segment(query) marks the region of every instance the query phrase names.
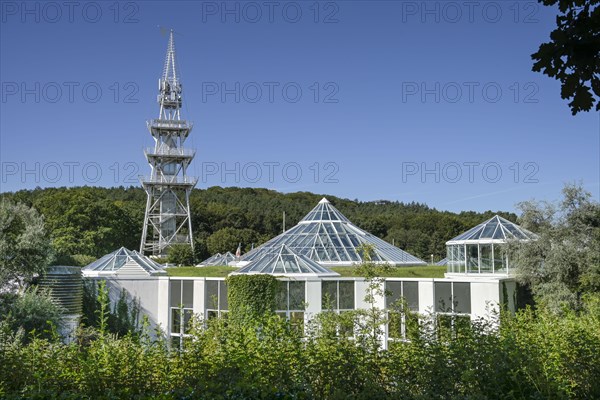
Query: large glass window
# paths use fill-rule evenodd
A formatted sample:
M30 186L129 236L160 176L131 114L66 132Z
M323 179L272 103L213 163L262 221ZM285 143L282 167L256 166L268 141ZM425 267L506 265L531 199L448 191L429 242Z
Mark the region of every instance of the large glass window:
M466 282L434 282L435 302L434 312L447 313L454 313L469 314L471 311L471 304L470 283Z
M322 309L325 310L332 309L337 311L344 310L351 310L355 308L354 281L322 281Z
M461 313L470 314L471 310L471 304L470 283L466 282L453 282L453 312L457 313Z
M434 308L435 312L452 312L452 284L449 282L434 282L435 298L435 303Z
M493 248L494 256L494 272L499 273L507 273L507 258L504 247L500 244L495 244Z
M388 310L388 338L395 339L409 339L415 337L418 333L418 317L417 313L419 304L418 297L418 282L408 281L385 281L386 297L386 307ZM409 310L403 310L394 306L402 304L406 304Z
M457 272L464 272L465 270L466 255L465 254L465 246L461 244L456 246L457 262L458 263L457 268Z
M392 308L402 297L406 303L410 311L418 311L419 307L419 299L418 282L412 281L385 281L386 299L386 308Z
M276 306L277 308L276 313L282 317L287 318L293 326L302 333L304 332L304 320L305 298L305 281L279 281L279 288L276 299L277 301Z
M479 253L477 244L467 244L466 247L467 255L466 253L467 261L467 272L479 272Z
M492 251L492 244L481 244L479 248L480 254L480 261L481 259L480 268L480 272L485 273L491 273L493 268Z
M191 280L170 280L170 323L171 327L170 332L173 334L181 334L188 333L191 327L191 323L190 322L193 315L193 296L194 282ZM181 316L183 312L183 326Z
M205 285L205 318L210 319L221 315L228 310L227 293L227 287L224 280L206 280Z

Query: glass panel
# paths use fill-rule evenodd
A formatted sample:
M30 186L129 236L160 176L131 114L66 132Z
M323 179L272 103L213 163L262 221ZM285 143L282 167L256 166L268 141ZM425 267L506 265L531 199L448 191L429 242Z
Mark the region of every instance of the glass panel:
M171 342L170 340L171 346L171 348L176 351L180 351L181 349L181 338L178 336L174 337L171 337Z
M458 252L457 261L461 262L460 263L460 268L459 272L464 270L465 260L465 246L463 245L459 245L457 246Z
M501 245L497 244L493 246L494 254L494 272L499 273L506 273L507 265L506 261L506 257L504 254L504 247Z
M186 281L182 281L183 285L183 289L182 302L184 307L187 308L193 308L193 296L194 282L190 280L184 280Z
M289 310L303 310L305 307L304 302L305 304L305 282L289 282Z
M481 256L480 272L492 272L492 245L490 244L481 244L480 247L480 258Z
M218 300L218 281L214 280L207 280L205 283L205 307L208 309L217 309L217 311L219 307Z
M171 333L180 333L180 327L181 329L180 322L180 312L181 310L177 308L171 308Z
M459 315L455 315L453 320L454 324L454 331L456 334L460 334L460 332L467 331L470 329L471 325L471 320L470 316Z
M170 283L170 306L173 307L179 307L181 303L181 280L171 280Z
M213 311L207 311L206 315L208 320L214 319L218 317L218 311L217 311L211 310Z
M337 281L322 281L322 309L325 310L333 309L337 309Z
M283 281L279 281L278 284L278 289L276 295L276 310L280 310L287 311L288 307L287 300L288 292L287 294L288 289L287 286L288 282Z
M436 312L452 312L452 303L451 282L434 282L435 299L434 310Z
M339 281L339 309L354 309L355 305L354 304L354 281Z
M418 311L419 307L419 303L418 282L409 282L405 281L403 284L403 295L405 299L409 309L413 311Z
M220 291L219 298L219 309L222 310L228 310L227 289L226 283L223 281L219 281L219 287Z
M386 295L386 308L390 309L397 305L397 303L400 298L402 294L401 290L402 282L400 281L386 281L385 285Z
M471 304L470 283L455 282L453 287L454 303L454 312L459 313L471 313Z
M302 336L304 333L304 312L290 312L290 322L293 328L295 328Z
M467 245L467 267L468 267L467 271L470 272L479 272L478 265L479 262L478 257L478 245L476 244L471 244Z
M492 222L488 224L487 224L484 229L481 235L481 238L491 238L497 226L497 224L496 222Z
M460 272L460 262L458 258L459 257L458 250L460 245L451 245L447 247L448 269L449 272L453 272L457 273Z
M185 309L184 312L184 333L190 333L191 331L192 326L191 322L193 315L193 310L189 309Z

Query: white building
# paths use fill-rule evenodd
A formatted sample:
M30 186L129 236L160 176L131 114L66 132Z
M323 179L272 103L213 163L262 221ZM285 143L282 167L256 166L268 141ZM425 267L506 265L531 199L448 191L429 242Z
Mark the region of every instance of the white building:
M276 312L294 321L307 323L317 313L330 309L341 312L369 307L364 298L369 284L364 279L341 277L330 269L332 255L350 254L349 249L367 241L385 242L355 227L328 202L322 202L317 207L328 210L328 216L321 215L312 222L306 222L309 216L314 215L313 210L295 227L248 254L254 257L235 274L273 274L282 282L282 292ZM120 249L83 268L84 277L106 280L115 301L123 289L139 301L142 313L146 314L153 326L158 326L174 339L186 333L190 318L195 314L203 318L211 318L228 312L226 278L194 277L170 277L152 260L136 252ZM496 268L493 262L491 270L479 267L476 274L474 267L463 269L456 267L455 245L472 246L454 239L448 242L449 262L446 278L385 278L383 285L389 295L376 298L377 307L388 310L402 296L410 309L421 314L434 313L453 318L474 319L488 316L502 305L509 310L516 310L517 287L507 268ZM496 217L467 232L480 232L479 238L489 239L480 233L492 231L490 223L496 220L496 230L515 232L517 226L505 220ZM390 254L400 255L405 260L421 260L386 243L383 249L376 247L379 262L390 263ZM385 342L404 336L404 326L393 325L397 328L386 327ZM487 265L486 251L477 246L479 265ZM340 246L333 253L320 245L328 240ZM323 257L324 254L331 259L326 262L318 262L312 257ZM292 248L288 243L306 243L305 247ZM283 240L288 232L295 232L291 240ZM342 220L348 221L341 228L335 225ZM535 237L528 232L526 241ZM298 233L299 225L307 233ZM347 236L347 246L340 233ZM331 224L332 231L323 225ZM342 266L348 261L342 260ZM183 326L181 315L183 309Z

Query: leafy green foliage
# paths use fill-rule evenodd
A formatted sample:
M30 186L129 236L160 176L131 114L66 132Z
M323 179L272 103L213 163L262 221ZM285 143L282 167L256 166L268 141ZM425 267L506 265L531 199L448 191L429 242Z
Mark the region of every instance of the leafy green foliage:
M228 286L228 303L230 316L232 320L238 320L249 321L258 320L265 315L275 311L276 303L276 295L279 288L279 282L273 275L257 274L255 275L231 275L226 278L226 282Z
M557 27L550 35L551 41L541 44L537 52L531 56L534 61L533 71L541 72L560 81L562 86L561 95L562 99L572 99L569 105L574 116L581 111L590 111L596 102L596 111L600 111L600 55L600 0L538 0L546 6L558 6L560 13L556 19Z
M29 341L34 337L47 338L51 338L61 323L62 309L52 301L51 297L47 291L33 287L20 294L3 294L0 298L0 321L5 322L7 327L14 332L21 330L23 333L23 340Z
M42 274L51 260L51 246L45 229L43 217L34 209L22 204L16 204L8 200L0 199L0 288L4 287L10 281L23 279L30 280L34 274Z
M111 311L110 307L109 292L104 280L99 281L89 280L84 280L83 301L83 311L82 322L84 326L88 327L97 328L102 333L110 333L119 336L125 336L129 334L136 335L140 334L139 318L140 316L140 308L139 301L129 298L127 293L124 288L120 293L119 298Z
M250 250L252 245L264 242L268 238L263 238L259 233L251 229L246 228L242 229L227 227L228 228L223 228L215 232L207 238L206 243L208 252L211 254L231 252L235 253L237 248L240 243L242 244L242 251L246 252Z
M194 252L189 244L175 244L170 246L168 254L167 261L176 265L183 265L188 266L194 264L195 260Z
M510 256L517 268L517 278L522 283L530 285L538 303L549 307L555 312L560 312L565 307L579 310L582 306L583 298L586 294L600 292L600 227L600 204L592 199L590 193L585 192L580 185L566 185L563 191L563 199L558 205L549 203L525 202L518 205L523 210L522 227L534 229L539 235L539 240L525 243L517 242L509 244Z
M46 228L58 257L56 264L81 265L86 261L74 254L97 258L122 246L131 249L139 248L146 198L143 189L133 187L123 188L76 187L28 190L1 194L0 198L33 206L46 217ZM217 252L235 251L240 242L244 253L282 232L282 212L286 211L286 226L294 225L315 206L324 195L305 192L284 194L265 189L212 187L205 190L193 190L191 197L191 215L195 241L195 260L202 260ZM362 202L328 196L329 200L345 215L359 226L419 257L428 260L432 253L437 261L446 255L444 242L498 213L490 211L484 213L466 212L459 213L441 212L421 204L383 201L373 202ZM499 215L516 222L516 215L499 211Z
M522 310L514 316L504 314L499 328L493 328L489 321L479 320L465 326L451 337L431 328L435 326L435 316L423 316L416 326L420 333L411 340L393 342L387 350L380 349L375 357L361 341L340 333L340 327L353 315L322 313L313 319L304 337L287 321L273 315L265 315L255 321L259 325L234 324L224 319L214 319L205 327L198 323L189 337L182 352L169 351L163 338L151 339L148 335L119 337L96 333L91 339L66 345L54 340L35 338L26 345L0 322L0 397L5 398L79 398L242 399L436 399L567 399L600 399L600 297L590 296L579 313L568 311L561 316L542 310Z

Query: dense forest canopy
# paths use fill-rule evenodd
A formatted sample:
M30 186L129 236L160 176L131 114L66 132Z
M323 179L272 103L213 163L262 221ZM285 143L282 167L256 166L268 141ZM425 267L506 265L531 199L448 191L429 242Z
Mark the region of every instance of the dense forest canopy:
M435 261L445 257L445 242L497 213L510 220L516 221L516 215L508 212L467 212L455 213L433 209L424 204L387 201L364 202L305 192L290 193L286 194L267 189L212 187L204 190L195 188L191 196L191 214L198 261L216 252L235 251L240 241L245 252L282 232L283 226L283 212L286 212L286 228L292 227L314 207L322 197L326 197L344 214L358 226L429 262L433 253ZM83 264L123 246L138 250L141 236L146 196L142 188L132 187L101 188L87 187L34 189L1 194L0 198L6 198L32 206L44 215L46 227L51 236L56 255L55 263L72 263Z

